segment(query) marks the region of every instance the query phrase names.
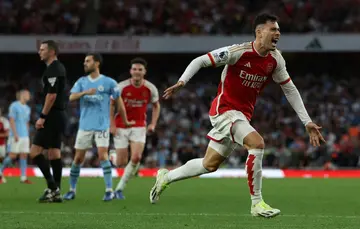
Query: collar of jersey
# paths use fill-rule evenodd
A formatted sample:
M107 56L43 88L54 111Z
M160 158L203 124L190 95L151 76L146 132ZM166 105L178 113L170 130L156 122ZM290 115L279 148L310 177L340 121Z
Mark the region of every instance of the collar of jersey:
M95 82L99 80L99 79L103 77L103 75L101 74L95 79L91 78L90 74L89 76L88 74L88 78L90 82Z

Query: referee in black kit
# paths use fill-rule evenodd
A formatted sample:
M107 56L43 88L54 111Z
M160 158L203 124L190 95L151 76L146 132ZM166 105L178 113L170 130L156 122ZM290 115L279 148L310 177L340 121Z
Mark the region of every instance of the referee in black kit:
M61 152L60 152L62 137L66 123L66 116L67 96L65 91L66 79L66 70L63 64L57 59L58 47L54 41L49 40L47 41L43 41L38 52L42 61L44 61L47 67L42 76L43 90L43 107L40 116L35 125L36 129L36 133L30 151L30 156L40 169L47 183L47 188L44 193L39 199L40 202L62 202L62 199L60 189L62 174L62 169ZM43 149L48 149L48 157L51 163L46 159L42 153ZM50 164L53 171L53 176L50 172Z

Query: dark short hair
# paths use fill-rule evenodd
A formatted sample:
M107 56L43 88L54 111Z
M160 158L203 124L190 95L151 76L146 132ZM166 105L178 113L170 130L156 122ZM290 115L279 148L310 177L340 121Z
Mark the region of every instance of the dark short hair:
M272 22L276 22L278 21L278 17L274 15L266 13L262 13L262 14L257 15L255 19L254 18L253 29L255 36L256 34L256 28L258 25L265 24L269 21Z
M103 62L103 58L101 54L99 53L89 53L85 56L92 56L94 61L94 62L98 62L99 63L99 67L102 66Z
M58 56L59 50L59 48L57 43L53 40L44 40L46 41L42 41L41 44L47 44L48 48L48 49L53 50L54 50L56 56L57 54Z
M146 70L147 66L147 63L145 59L138 57L131 60L131 65L136 64L142 64Z

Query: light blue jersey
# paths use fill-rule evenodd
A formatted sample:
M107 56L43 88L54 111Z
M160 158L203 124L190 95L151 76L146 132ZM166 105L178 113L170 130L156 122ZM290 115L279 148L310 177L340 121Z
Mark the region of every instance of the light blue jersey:
M80 120L79 129L86 131L103 131L109 129L110 125L110 97L117 98L119 97L119 90L116 81L104 75L100 75L97 79L93 79L89 76L85 76L78 79L71 90L71 93L77 93L85 91L94 88L96 89L96 94L92 95L85 95L80 98Z
M19 101L12 102L9 108L9 118L13 118L15 122L16 130L18 137L29 137L28 122L29 124L30 118L31 110L29 106L25 104L23 104ZM13 133L12 129L10 127L10 136L14 136Z

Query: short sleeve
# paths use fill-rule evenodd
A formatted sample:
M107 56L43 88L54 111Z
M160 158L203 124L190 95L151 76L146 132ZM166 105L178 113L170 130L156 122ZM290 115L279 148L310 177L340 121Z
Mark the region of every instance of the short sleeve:
M235 45L223 47L212 51L208 53L207 54L210 59L211 62L213 67L217 67L229 64L232 65L236 63L240 58L245 51L247 47L244 43L239 45Z
M110 88L111 98L113 99L117 99L120 95L120 91L118 86L116 82L117 81L111 80L110 83Z
M128 80L126 80L121 82L117 85L119 90L119 95L121 96L124 89L126 87L129 85L130 85L130 81Z
M159 100L159 94L157 88L152 84L151 83L149 87L151 94L151 102L154 103L158 102Z
M9 121L5 118L3 120L3 125L5 130L9 130L10 129L10 125Z
M57 93L59 88L59 77L64 74L60 71L61 70L54 65L47 70L47 72L46 79L49 86L49 90L48 93Z
M77 93L82 92L81 82L81 78L77 80L73 86L70 92L73 93Z
M272 76L274 81L279 84L282 85L288 83L291 79L288 73L286 68L286 64L284 59L280 53L281 52L275 51L277 52L274 57L276 59L277 65L274 71Z
M15 120L16 116L16 106L13 104L11 104L9 108L9 118L14 118Z

